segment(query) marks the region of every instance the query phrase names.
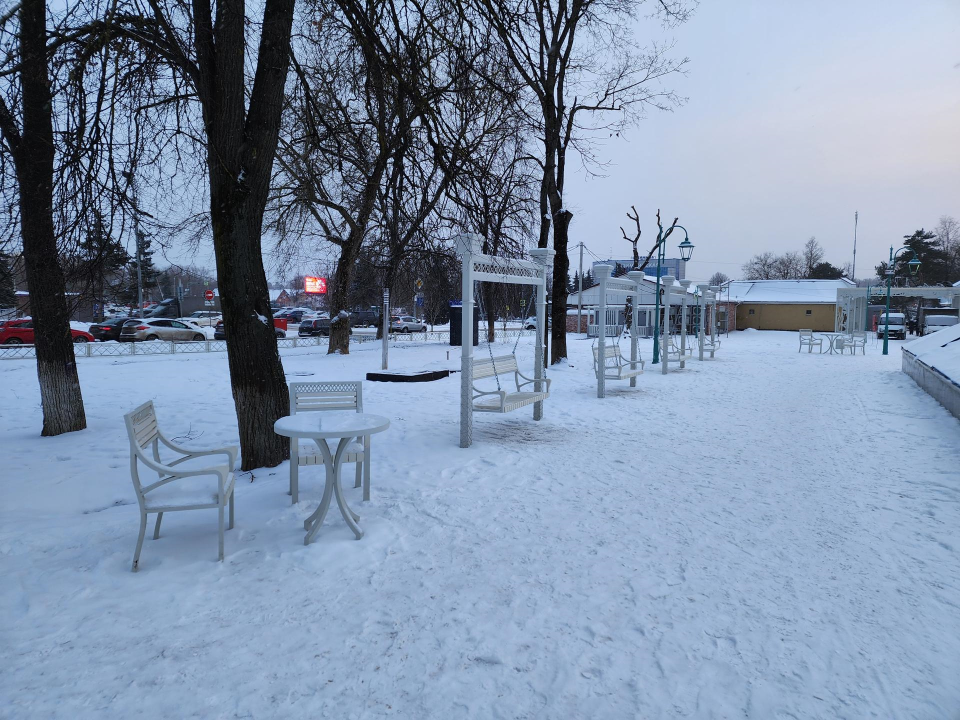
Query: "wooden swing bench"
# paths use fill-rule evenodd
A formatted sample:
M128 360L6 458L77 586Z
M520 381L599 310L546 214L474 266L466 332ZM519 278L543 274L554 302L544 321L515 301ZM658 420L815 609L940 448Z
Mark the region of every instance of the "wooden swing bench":
M492 391L482 390L473 385L473 412L482 412L505 413L549 398L550 379L544 378L537 380L526 376L519 372L516 356L512 354L480 360L475 360L473 364L473 380L497 377L498 390ZM508 392L500 389L499 376L506 376L513 373L517 392ZM536 387L537 381L545 384L545 391L524 391L523 388L530 386Z
M641 359L633 361L625 357L615 345L604 345L603 369L604 379L627 380L642 374L645 362ZM595 373L599 380L600 371L599 348L595 346L593 350Z

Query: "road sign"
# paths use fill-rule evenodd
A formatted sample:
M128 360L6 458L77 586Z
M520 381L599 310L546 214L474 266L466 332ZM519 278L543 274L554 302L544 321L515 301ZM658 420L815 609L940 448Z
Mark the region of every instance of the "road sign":
M417 290L422 289L423 283L422 279L417 278L416 283L415 282Z
M415 299L415 302L416 306L421 307L425 306L424 305L424 297L422 294L418 294Z
M214 291L209 289L204 292L204 299L208 301L212 301L214 298Z

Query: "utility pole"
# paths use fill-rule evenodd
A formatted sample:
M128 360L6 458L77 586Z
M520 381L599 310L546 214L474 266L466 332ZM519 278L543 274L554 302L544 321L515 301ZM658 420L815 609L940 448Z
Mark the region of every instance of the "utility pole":
M144 319L143 306L142 269L142 260L141 256L142 240L139 219L139 207L137 201L135 180L132 172L128 171L122 171L122 174L129 184L131 189L133 208L134 234L135 234L137 275L137 292L138 314L141 319Z
M856 255L857 233L858 215L858 211L855 211L855 231L854 236L853 257L853 261L851 273L852 277L850 278L856 282L855 265L856 267Z
M581 326L583 281L583 241L579 245L580 250L579 257L579 267L578 310L578 335L581 331L582 324Z

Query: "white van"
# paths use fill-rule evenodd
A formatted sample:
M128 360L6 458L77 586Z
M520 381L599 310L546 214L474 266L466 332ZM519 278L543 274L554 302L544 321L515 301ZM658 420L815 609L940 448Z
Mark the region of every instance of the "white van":
M889 323L889 332L890 338L906 339L906 319L904 313L896 313L890 312L888 321L886 313L881 313L878 319L877 332L878 339L883 339L887 323Z
M927 335L947 327L953 326L960 322L960 318L949 315L927 315L924 319L923 335Z

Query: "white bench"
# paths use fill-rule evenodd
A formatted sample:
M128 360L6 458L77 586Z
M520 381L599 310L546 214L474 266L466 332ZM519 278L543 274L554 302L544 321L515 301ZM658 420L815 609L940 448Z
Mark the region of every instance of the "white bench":
M473 385L473 411L480 412L505 413L543 400L549 397L550 379L544 378L538 381L521 374L518 369L516 356L511 354L482 360L473 360L473 380L497 377L498 390L494 391L482 390ZM514 375L516 392L509 392L499 389L499 376ZM544 391L535 391L537 381L544 384ZM532 386L535 390L526 392L523 388Z
M626 380L637 376L643 373L644 361L640 359L633 361L624 356L615 345L604 345L603 377L607 379ZM595 374L599 380L601 370L598 347L593 347Z
M797 352L801 351L803 346L808 346L808 353L812 353L812 346L817 345L822 354L822 348L823 338L815 338L812 329L799 329L799 338L800 346Z
M719 348L721 343L719 339L711 343L708 337L704 339L703 348L703 352L710 352L710 358L714 360L715 353Z

